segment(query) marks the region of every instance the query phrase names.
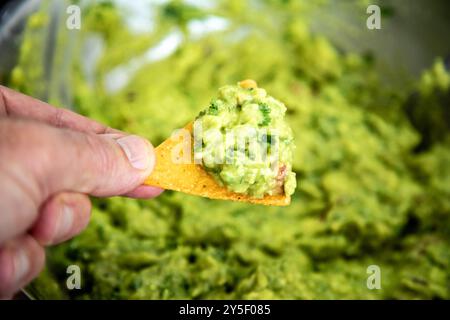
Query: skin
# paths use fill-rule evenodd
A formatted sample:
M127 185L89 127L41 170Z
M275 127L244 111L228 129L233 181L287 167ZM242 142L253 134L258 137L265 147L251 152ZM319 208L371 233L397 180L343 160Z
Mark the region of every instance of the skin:
M152 145L145 139L106 127L101 124L65 109L60 109L7 88L0 86L0 269L0 298L11 298L13 294L37 276L44 266L45 258L45 246L57 244L71 238L81 232L88 225L91 209L89 196L104 197L121 195L136 198L151 198L160 194L162 189L141 185L154 167L155 159Z

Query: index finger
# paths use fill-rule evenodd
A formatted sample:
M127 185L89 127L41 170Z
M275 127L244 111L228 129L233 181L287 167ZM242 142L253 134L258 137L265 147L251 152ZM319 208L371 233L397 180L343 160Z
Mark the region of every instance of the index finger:
M0 116L11 116L22 117L39 121L44 122L55 127L61 127L83 132L90 132L99 134L108 133L121 133L119 130L113 129L99 123L69 110L61 108L57 108L51 105L3 86L0 85Z

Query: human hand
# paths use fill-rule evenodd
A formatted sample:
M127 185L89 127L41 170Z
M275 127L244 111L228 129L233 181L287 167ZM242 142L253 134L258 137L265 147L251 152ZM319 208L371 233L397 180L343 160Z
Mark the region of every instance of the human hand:
M44 246L56 244L66 240L81 232L87 225L90 217L91 205L88 195L103 197L122 195L138 198L149 198L162 193L162 189L141 185L153 169L155 162L153 148L149 142L143 139L105 126L68 110L55 108L47 104L4 87L0 86L0 285L0 298L9 298L38 274L44 265L45 255Z

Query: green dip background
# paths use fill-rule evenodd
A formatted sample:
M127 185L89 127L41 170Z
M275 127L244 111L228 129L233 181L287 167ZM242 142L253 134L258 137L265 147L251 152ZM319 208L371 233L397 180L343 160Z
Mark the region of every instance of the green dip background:
M269 207L211 200L168 191L155 200L96 199L90 226L82 234L69 242L49 249L47 270L29 288L40 298L116 298L163 299L172 298L309 299L450 298L450 147L448 131L448 110L450 98L450 76L440 59L419 80L402 90L395 90L379 81L371 56L341 52L322 36L309 31L308 11L316 2L267 0L254 7L244 1L223 1L211 12L232 20L228 30L186 41L169 57L140 67L125 88L113 94L106 92L103 85L104 75L114 67L144 53L176 25L187 40L187 21L207 15L204 10L176 2L158 7L155 28L152 33L132 34L123 23L122 12L107 2L83 8L82 31L68 31L61 27L53 63L65 58L66 68L49 71L55 76L51 82L39 80L50 72L42 69L42 32L49 23L44 7L29 19L18 65L12 73L9 85L25 93L44 98L57 105L68 103L61 96L71 96L70 104L77 111L113 127L145 136L156 145L196 116L209 102L220 86L250 78L286 104L288 121L293 130L297 146L293 164L298 186L290 207ZM95 33L104 39L104 49L88 81L82 59L84 42ZM67 265L78 264L82 271L82 290L65 290ZM381 290L369 290L366 285L368 266L374 264L381 267Z

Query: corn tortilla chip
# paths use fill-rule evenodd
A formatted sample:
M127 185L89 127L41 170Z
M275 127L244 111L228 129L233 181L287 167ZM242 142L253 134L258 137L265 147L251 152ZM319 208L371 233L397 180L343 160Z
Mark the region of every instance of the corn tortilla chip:
M156 164L154 170L144 183L144 184L182 192L193 195L196 195L212 199L219 199L253 203L257 204L279 206L285 206L290 204L290 197L283 195L266 196L260 199L243 194L235 193L218 184L211 175L204 170L202 166L191 161L181 162L182 157L187 155L183 152L190 152L189 159L192 154L192 147L187 151L180 147L186 138L190 139L190 146L193 146L192 131L192 122L185 127L185 133L189 133L187 137L180 134L174 136L166 140L155 149L156 157Z

